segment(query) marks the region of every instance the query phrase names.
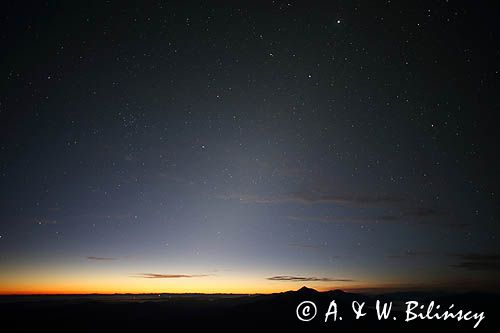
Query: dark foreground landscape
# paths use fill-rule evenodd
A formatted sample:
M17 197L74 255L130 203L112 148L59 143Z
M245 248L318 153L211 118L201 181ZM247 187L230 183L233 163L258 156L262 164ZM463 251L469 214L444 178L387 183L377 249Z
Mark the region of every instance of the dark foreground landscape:
M355 330L422 331L426 329L446 331L473 331L498 332L500 327L498 308L499 294L472 293L454 294L435 292L402 292L379 295L368 295L349 293L338 290L326 292L318 292L312 289L303 288L297 291L265 295L201 295L197 294L93 295L3 296L0 299L0 310L2 314L2 323L4 327L12 327L11 332L57 331L74 332L126 331L165 330L180 328L217 329L227 331L246 329L278 329L297 328L305 330ZM455 311L461 309L485 314L485 319L474 329L476 320L458 321L452 319L444 320L416 320L405 322L406 301L412 300L427 306L431 301L441 305L441 309L447 309L453 303ZM317 307L317 316L309 322L303 322L298 319L296 313L297 306L305 300L314 302ZM393 302L392 311L388 320L377 320L375 305L377 299L383 302ZM353 301L366 302L364 309L367 315L357 321L351 307ZM336 301L338 312L337 321L333 321L333 314L325 324L325 315L332 300Z

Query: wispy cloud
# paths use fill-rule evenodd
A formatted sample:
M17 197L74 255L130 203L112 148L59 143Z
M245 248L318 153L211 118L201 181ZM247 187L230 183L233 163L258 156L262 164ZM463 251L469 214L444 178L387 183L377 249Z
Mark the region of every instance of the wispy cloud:
M134 277L142 278L155 279L168 279L185 278L189 278L206 277L210 275L206 274L200 274L196 275L188 274L166 274L146 273L142 273L138 274L132 276Z
M421 208L410 211L404 212L401 217L416 217L420 218L433 217L437 217L446 216L447 214L446 212L442 211L432 208Z
M354 219L348 219L341 217L338 218L330 216L312 216L294 215L290 215L286 217L291 220L300 221L307 221L325 223L341 223L346 221L350 221L354 222Z
M116 220L126 220L135 218L135 215L128 213L114 213L112 214L90 214L89 217L97 219Z
M457 264L451 265L451 267L462 269L470 271L479 271L500 272L500 254L492 254L470 253L459 253L457 254L452 254L451 256L460 258L462 260Z
M468 223L450 222L447 213L443 211L439 211L431 208L423 208L421 209L409 210L391 214L387 214L372 216L354 216L350 217L342 216L338 217L325 215L326 216L315 216L293 215L286 216L289 219L299 221L309 221L330 224L353 224L386 223L413 222L420 224L429 224L434 226L447 227L466 227L470 225ZM442 218L439 220L436 218Z
M324 277L322 278L314 277L292 276L285 275L282 275L278 276L268 277L267 280L276 281L281 281L302 282L306 282L310 281L321 282L352 282L356 280L348 279L328 278Z
M118 258L106 257L100 257L92 256L88 256L87 258L88 260L105 261L109 261L118 260Z
M297 248L310 249L318 250L326 248L326 245L315 245L311 244L293 243L289 243L288 246Z
M243 203L270 204L279 204L292 203L305 205L316 204L332 204L355 205L373 205L394 203L403 201L402 198L386 196L351 195L339 195L322 192L312 191L305 191L279 195L271 195L267 196L263 195L241 194L219 195L217 198L229 200L238 200Z
M294 215L290 215L286 217L291 220L300 221L304 221L317 222L327 224L337 224L341 225L346 224L358 224L377 223L381 222L386 223L396 222L401 220L399 217L391 216L361 217L349 217L341 216L343 217L325 216L316 216Z
M431 255L431 253L430 252L420 251L406 250L405 252L387 255L387 258L396 259L407 258L414 257L418 257L422 256Z
M53 225L58 224L58 221L53 219L41 218L34 218L33 221L35 224L42 225Z

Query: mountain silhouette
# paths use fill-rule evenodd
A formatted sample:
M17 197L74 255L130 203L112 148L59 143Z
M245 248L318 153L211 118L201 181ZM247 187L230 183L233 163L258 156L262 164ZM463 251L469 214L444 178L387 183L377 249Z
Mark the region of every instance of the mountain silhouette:
M297 293L304 294L317 294L318 292L317 290L304 286L302 287L296 291Z

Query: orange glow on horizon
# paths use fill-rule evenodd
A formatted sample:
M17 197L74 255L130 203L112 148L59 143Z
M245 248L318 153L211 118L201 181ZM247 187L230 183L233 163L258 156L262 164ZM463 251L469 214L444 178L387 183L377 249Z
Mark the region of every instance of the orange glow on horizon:
M235 294L267 294L300 289L303 285L318 290L349 289L355 286L364 286L377 284L372 282L368 283L348 282L339 282L332 286L332 282L320 281L291 281L271 280L267 278L273 274L262 272L239 272L235 271L207 274L202 271L195 271L185 268L177 268L176 272L193 274L159 274L157 279L154 274L130 273L144 271L143 269L131 269L115 270L108 267L88 267L84 270L78 267L46 267L18 267L0 271L0 294L8 295L19 294L125 294L197 293L210 294L218 293ZM154 269L153 272L165 272L160 269Z
M93 287L84 287L48 286L44 286L28 288L19 288L14 286L0 289L0 295L44 295L85 294L165 294L169 293L174 294L194 293L207 294L266 294L283 292L291 290L296 290L305 285L306 286L321 291L326 291L336 289L350 290L352 288L345 288L341 286L330 287L328 288L312 285L305 283L281 283L280 285L270 284L266 286L262 285L253 287L238 285L226 286L222 285L218 287L201 287L183 288L180 284L176 287L154 288L145 286L143 287L119 287L115 288Z
M333 286L329 284L325 286L323 282L309 282L269 281L264 279L208 278L151 279L143 278L111 278L107 277L90 281L86 281L69 279L56 281L7 281L0 279L0 294L5 295L66 294L138 294L193 293L212 294L216 293L227 294L263 294L276 293L300 289L303 285L321 291L340 289L347 290L352 289L353 285L341 284ZM369 287L362 285L356 285L355 287Z

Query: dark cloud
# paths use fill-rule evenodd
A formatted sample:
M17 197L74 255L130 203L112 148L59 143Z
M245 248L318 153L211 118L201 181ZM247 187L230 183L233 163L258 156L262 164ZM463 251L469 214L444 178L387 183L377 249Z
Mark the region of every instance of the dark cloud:
M467 270L472 271L487 271L500 272L500 262L498 261L490 262L492 261L486 261L482 262L462 262L458 264L454 265L450 265L453 267Z
M118 260L118 258L106 257L100 257L92 256L88 256L87 258L88 260L105 261L109 261Z
M146 273L141 273L133 276L134 277L144 278L155 279L169 279L184 278L205 277L210 276L206 274L195 275L185 274L166 274Z
M492 254L470 253L459 253L450 255L461 259L462 260L458 263L450 266L455 268L462 269L470 271L479 271L500 272L500 254Z
M280 275L282 276L278 276L268 277L267 280L276 281L283 281L304 282L313 281L320 282L352 282L356 280L346 279L324 278L312 277L290 276L284 275Z
M461 253L457 254L452 254L452 256L455 256L460 258L464 260L485 261L500 261L500 254L491 254L471 253L465 253L459 254Z

